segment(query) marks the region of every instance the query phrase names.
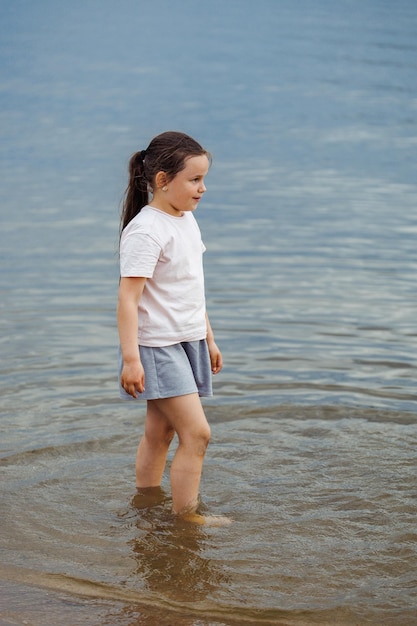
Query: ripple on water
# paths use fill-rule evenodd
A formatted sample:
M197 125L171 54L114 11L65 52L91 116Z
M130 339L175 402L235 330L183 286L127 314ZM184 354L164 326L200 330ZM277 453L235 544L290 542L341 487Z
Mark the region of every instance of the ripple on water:
M310 407L229 410L225 421L221 414L225 407L208 407L214 435L206 461L202 487L204 512L227 514L235 520L229 528L205 528L177 522L171 515L168 480L152 502L132 495L132 466L136 442L122 431L109 437L4 456L0 464L7 477L2 526L5 559L1 577L39 583L46 587L120 601L154 603L156 597L171 610L191 611L197 616L201 610L216 619L222 614L227 622L238 616L254 624L255 615L276 624L303 611L314 621L315 614L338 615L338 623L353 623L359 614L368 617L410 610L414 605L411 582L416 561L415 536L415 427L406 415L356 410Z

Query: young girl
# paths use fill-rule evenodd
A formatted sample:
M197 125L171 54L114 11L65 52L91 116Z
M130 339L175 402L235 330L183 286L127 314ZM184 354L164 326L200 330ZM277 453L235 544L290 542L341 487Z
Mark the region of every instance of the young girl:
M222 355L216 344L206 312L202 258L205 248L193 213L206 190L204 182L210 163L210 155L191 137L179 132L165 132L152 140L147 148L132 155L129 164L129 182L122 211L120 249L120 281L118 307L118 324L121 350L120 369L120 395L127 399L142 398L148 401L144 434L139 444L136 459L136 484L138 488L158 487L161 482L169 446L176 432L179 443L171 466L170 477L174 513L197 523L205 523L210 521L196 513L203 460L210 437L210 430L199 397L212 395L211 376L222 369Z

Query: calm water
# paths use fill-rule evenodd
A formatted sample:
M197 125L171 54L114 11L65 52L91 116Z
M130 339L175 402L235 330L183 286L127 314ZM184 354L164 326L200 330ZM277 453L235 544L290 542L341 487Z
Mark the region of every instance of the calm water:
M156 626L416 624L417 368L416 286L417 182L417 7L412 0L317 2L213 0L209 3L138 0L70 2L16 0L3 6L0 23L1 109L0 205L1 223L1 299L0 466L2 477L0 595L0 625L27 624L38 626ZM145 408L121 403L117 398L115 309L118 276L117 253L118 214L128 156L166 128L183 130L197 137L215 155L206 195L196 214L206 243L207 307L227 364L215 382L215 397L205 403L213 432L202 480L203 507L212 513L230 515L235 522L229 529L192 528L171 519L168 477L161 491L146 502L134 498L133 463Z

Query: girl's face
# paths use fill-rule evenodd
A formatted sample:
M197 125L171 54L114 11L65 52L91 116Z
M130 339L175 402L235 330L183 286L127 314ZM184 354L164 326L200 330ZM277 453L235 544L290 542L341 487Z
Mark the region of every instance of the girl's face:
M163 186L156 189L151 205L172 215L177 216L181 216L184 211L194 211L206 189L204 184L204 180L209 168L209 162L207 156L201 155L190 157L186 160L184 169L179 172L171 181L167 182Z

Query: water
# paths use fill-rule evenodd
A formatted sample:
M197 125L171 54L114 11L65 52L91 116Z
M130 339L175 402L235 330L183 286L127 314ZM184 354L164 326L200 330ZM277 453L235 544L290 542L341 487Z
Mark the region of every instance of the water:
M3 7L0 26L2 151L0 159L1 255L1 470L2 476L0 624L150 626L414 624L416 620L416 353L416 107L417 10L412 1L316 3L269 0L174 4L159 0L59 4L18 0ZM215 154L206 196L196 213L208 249L205 256L209 314L227 365L215 381L215 397L205 403L213 434L203 473L203 508L235 519L230 529L192 528L171 519L168 478L146 507L134 497L133 462L145 410L118 402L116 381L117 336L115 322L118 210L129 155L160 131L172 128L191 133Z

